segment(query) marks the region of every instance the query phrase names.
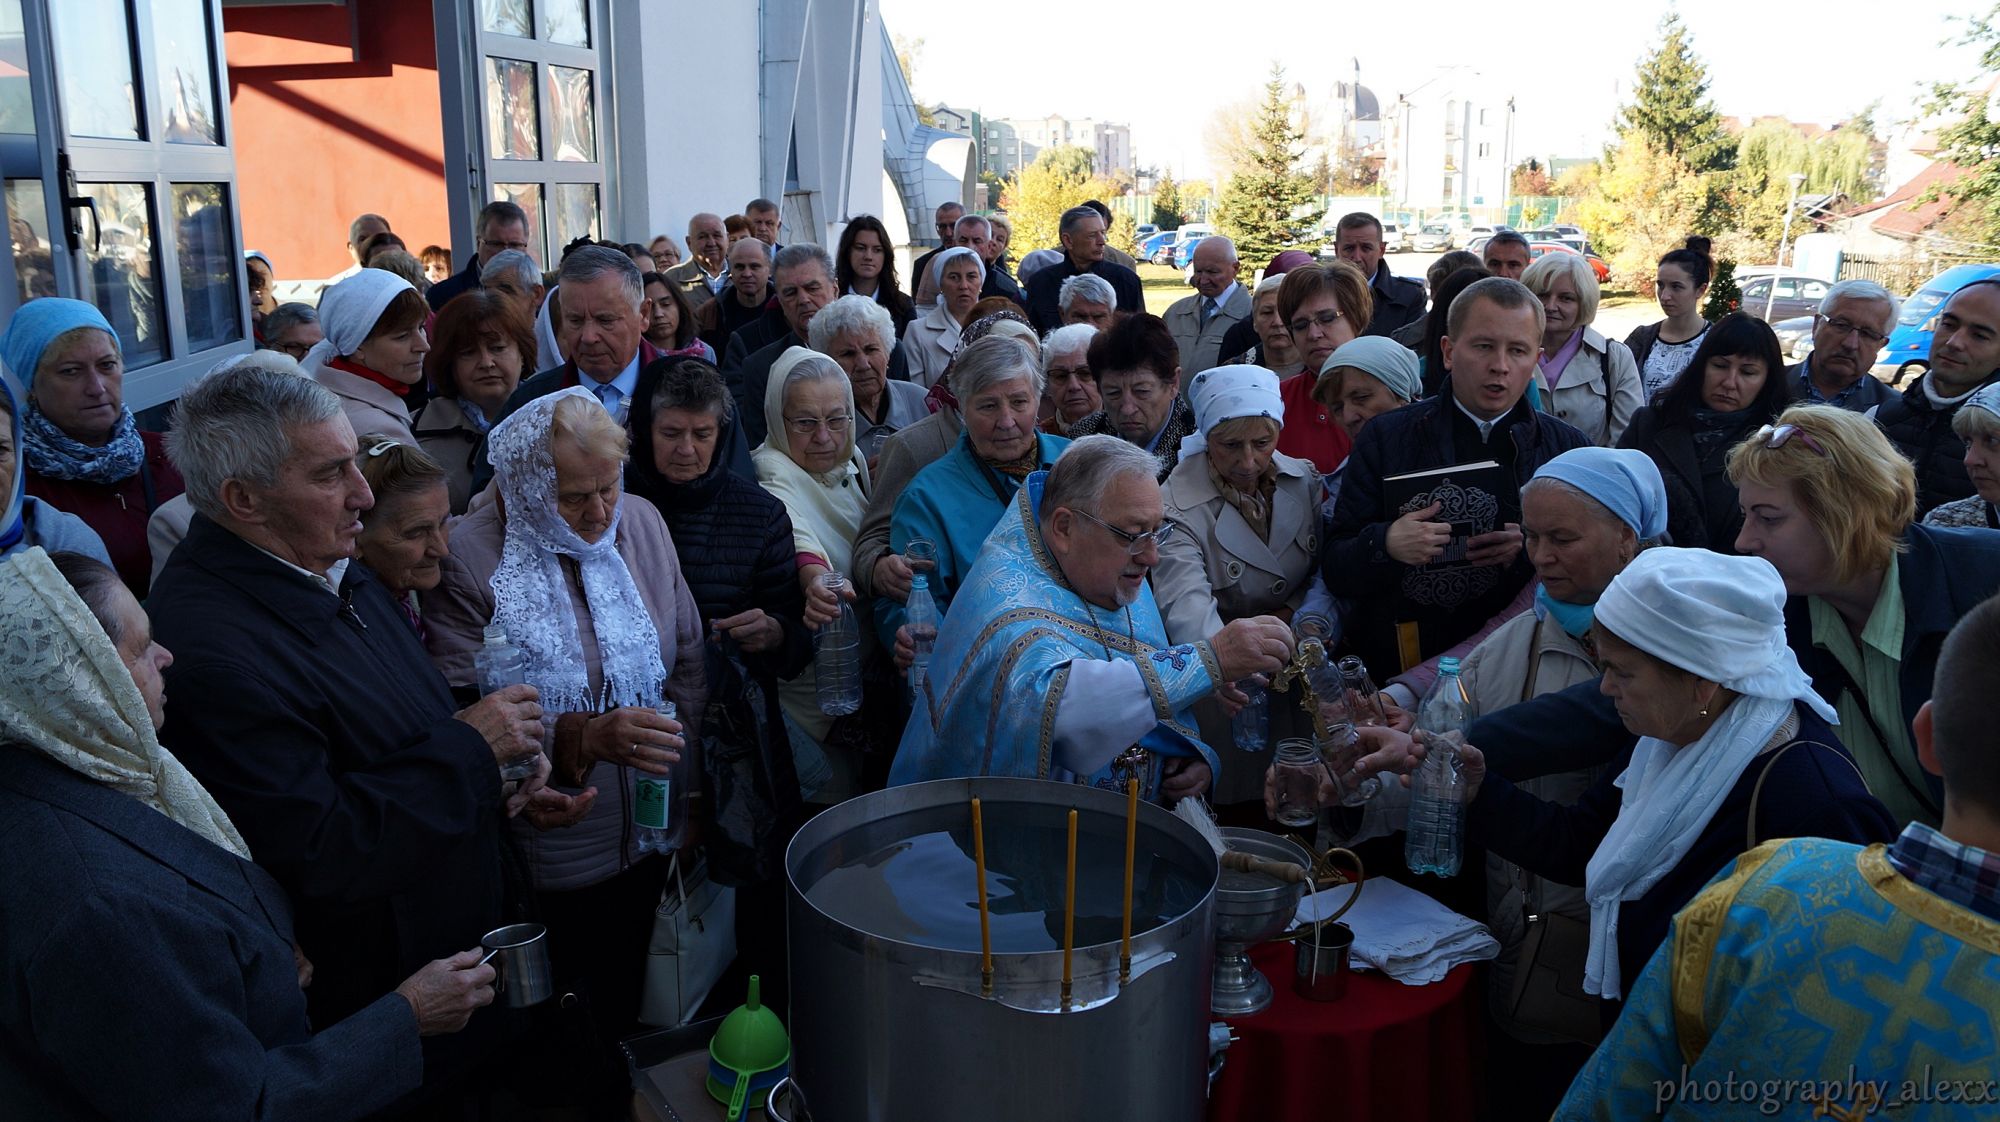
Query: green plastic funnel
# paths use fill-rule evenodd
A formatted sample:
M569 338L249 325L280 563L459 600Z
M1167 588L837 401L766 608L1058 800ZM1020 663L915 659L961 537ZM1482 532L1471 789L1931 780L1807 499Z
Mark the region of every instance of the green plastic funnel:
M705 1085L713 1098L728 1105L728 1122L739 1120L747 1106L760 1106L771 1088L786 1074L790 1053L788 1034L776 1013L760 1003L760 978L750 976L746 1003L727 1015L711 1042L709 1071Z

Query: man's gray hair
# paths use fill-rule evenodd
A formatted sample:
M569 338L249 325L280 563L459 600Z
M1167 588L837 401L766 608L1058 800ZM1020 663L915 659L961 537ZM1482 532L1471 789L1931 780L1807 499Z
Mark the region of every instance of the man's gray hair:
M184 391L175 407L173 424L166 437L168 454L184 478L188 500L195 510L217 520L228 516L221 502L221 488L231 479L266 488L275 486L285 463L292 453L292 437L297 430L341 417L340 401L333 393L313 380L273 368L259 355L211 372Z
M1156 482L1159 462L1150 452L1117 436L1098 434L1077 439L1062 453L1048 473L1041 502L1041 518L1045 523L1059 506L1099 515L1104 495L1114 481L1131 475Z
M1018 337L995 334L981 338L956 353L952 361L951 390L960 402L968 403L977 395L1005 382L1026 377L1036 400L1040 398L1044 384L1044 376L1034 350L1026 340Z
M320 318L317 311L312 305L301 302L287 302L280 305L265 317L263 325L264 336L269 339L297 325L320 323Z
M1061 215L1059 223L1059 234L1066 235L1073 232L1082 221L1092 219L1108 224L1108 220L1096 208L1086 205L1080 205L1067 210Z
M1480 279L1463 290L1452 302L1447 314L1446 336L1457 339L1473 304L1482 300L1508 311L1524 308L1533 310L1536 326L1537 340L1546 327L1546 312L1539 298L1525 285L1514 279L1495 276Z
M1081 323L1062 326L1049 332L1042 340L1040 366L1045 380L1048 368L1060 356L1086 352L1099 329L1093 324Z
M1891 334L1901 311L1901 300L1879 283L1861 278L1852 278L1836 283L1830 288L1817 308L1818 315L1826 316L1837 301L1845 299L1875 301L1886 304L1889 310L1881 330L1885 334Z
M1077 299L1105 305L1108 309L1115 307L1117 299L1116 292L1108 281L1094 274L1080 273L1064 280L1060 286L1058 298L1059 312L1066 313Z
M874 335L885 352L892 351L896 344L894 323L890 313L871 297L853 294L836 299L823 307L815 314L808 327L808 346L817 352L828 353L835 339L842 334Z
M525 292L529 293L542 284L542 272L527 253L517 250L505 250L495 255L481 271L480 278L482 286L491 286L502 277L510 277Z
M1526 237L1517 231L1510 229L1504 229L1496 232L1490 236L1482 248L1489 251L1496 245L1518 245L1524 250L1531 251L1531 247Z
M798 242L789 244L777 252L773 260L773 275L779 270L797 268L809 262L818 262L828 278L833 278L836 272L832 257L823 246L814 243Z
M643 275L632 260L620 249L589 245L572 250L562 261L558 275L559 285L578 285L592 283L608 275L618 278L626 290L635 310L645 302Z
M991 237L992 223L985 217L974 214L966 214L957 220L954 227L955 231L960 231L975 225L982 228L986 231L986 236Z
M371 221L380 223L386 231L390 229L390 224L386 218L378 214L372 213L363 213L352 220L349 227L348 244L355 244L362 227Z

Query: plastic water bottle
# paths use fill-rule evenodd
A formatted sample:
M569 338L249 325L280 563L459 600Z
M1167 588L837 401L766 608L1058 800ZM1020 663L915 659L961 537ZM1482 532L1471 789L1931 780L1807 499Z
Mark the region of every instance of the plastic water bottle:
M683 774L683 764L674 764L666 776L635 770L634 795L631 814L634 849L641 854L669 853L678 848L683 829L685 786L675 781ZM677 708L672 701L664 701L655 711L662 717L678 721Z
M474 663L480 692L485 697L510 686L526 683L526 655L511 643L502 624L490 621L484 630L483 645L475 655ZM539 769L538 752L528 752L505 762L500 769L503 782L518 781L532 776Z
M936 643L940 619L936 605L929 591L926 575L919 573L913 576L911 589L906 605L906 625L909 630L913 651L913 656L908 678L913 695L921 697L929 662Z
M859 656L859 626L851 607L841 596L848 586L845 576L835 571L819 576L819 586L835 594L839 604L839 616L821 627L816 637L815 669L817 698L821 711L831 717L855 713L860 708L861 696Z
M1470 720L1470 707L1459 677L1459 660L1448 657L1440 659L1438 678L1420 702L1414 732L1425 751L1425 759L1412 777L1406 836L1406 864L1411 871L1449 877L1460 872L1466 795L1459 754Z
M482 696L497 692L507 686L525 683L525 654L511 643L503 625L496 621L485 625L482 648L475 655L475 670L478 676L478 685Z
M1257 678L1247 678L1234 683L1248 698L1248 702L1231 720L1232 742L1236 748L1248 752L1263 752L1269 748L1269 693Z

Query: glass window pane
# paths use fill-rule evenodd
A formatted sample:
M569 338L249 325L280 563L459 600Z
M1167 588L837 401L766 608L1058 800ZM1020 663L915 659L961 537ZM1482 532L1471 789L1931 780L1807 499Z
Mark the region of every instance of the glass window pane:
M45 196L41 181L35 177L5 180L5 201L19 299L22 303L33 298L57 295L51 243L48 238Z
M78 193L95 201L96 223L94 230L86 215L83 246L84 264L79 296L97 305L119 334L125 365L130 368L151 364L164 356L165 334L163 327L150 186L132 183L79 183Z
M172 213L176 220L176 247L189 349L196 351L238 339L242 336L241 309L243 294L240 256L235 250L227 198L222 185L209 183L172 184Z
M139 120L133 75L131 26L125 0L70 0L49 6L56 47L55 67L60 85L64 120L70 135L126 139L139 139ZM128 353L126 359L129 366L133 357Z
M565 246L577 238L584 237L594 240L599 239L598 187L593 183L559 183L551 185L554 211L554 236L558 245Z
M216 144L221 142L215 106L215 79L205 0L153 0L152 11L156 66L160 91L164 137L169 142Z
M21 0L0 0L0 132L25 134L34 132L32 93L27 71L26 45Z
M529 0L483 0L483 26L486 31L526 38L531 37L529 10Z
M541 38L554 43L586 47L590 45L587 11L587 0L539 0L538 6L541 18Z
M555 125L555 159L561 161L593 162L597 159L592 71L551 65L546 68L549 80L549 110Z
M498 201L510 201L521 207L527 217L529 253L538 263L552 260L546 251L544 228L542 217L542 187L538 184L512 184L496 183L493 188L493 200Z
M488 56L486 60L486 102L490 158L532 160L540 159L539 115L537 106L533 63Z

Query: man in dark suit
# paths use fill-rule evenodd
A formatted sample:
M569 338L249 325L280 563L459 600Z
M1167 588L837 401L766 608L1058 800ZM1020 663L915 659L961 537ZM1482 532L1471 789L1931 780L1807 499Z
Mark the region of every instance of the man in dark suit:
M1940 308L1930 351L1930 368L1900 396L1892 396L1874 418L1902 454L1912 461L1917 471L1919 518L1938 505L1971 496L1976 492L1964 462L1965 441L1952 430L1954 414L1974 392L2000 379L2000 278L1972 281L1949 296Z
M477 251L464 270L432 286L424 295L432 310L439 310L454 296L481 286L481 273L495 255L507 250L515 250L532 254L527 216L521 207L511 201L499 200L487 204L479 213L475 226L478 232Z
M1384 239L1380 220L1367 212L1355 212L1343 216L1336 225L1336 251L1339 257L1355 265L1369 281L1374 306L1365 334L1386 336L1423 316L1425 312L1425 292L1421 282L1395 276L1389 271L1384 255Z
M727 250L728 284L711 300L700 305L695 312L699 336L721 357L735 333L763 318L772 308L774 293L771 283L771 253L760 239L745 237Z
M1836 283L1827 293L1813 319L1813 352L1803 361L1786 368L1792 399L1811 404L1827 404L1872 416L1896 394L1870 372L1894 328L1900 307L1898 299L1877 283L1857 278Z
M938 245L917 258L913 263L908 283L913 300L917 297L922 280L928 273L931 264L937 253L957 244L955 232L957 221L966 213L963 205L955 201L950 201L937 206L934 216L934 227L938 236Z
M525 809L538 824L557 826L589 806L529 781L517 791L503 784L498 764L541 747L541 711L531 687L513 685L461 710L395 599L365 566L348 561L371 495L355 464L360 450L336 398L315 383L245 364L210 375L181 396L169 448L188 481L194 521L152 588L149 604L157 640L175 654L165 674L164 744L212 794L241 832L255 860L287 890L297 915L296 939L316 968L307 1000L315 1024L328 1025L359 1012L439 954L471 947L505 915L501 833L507 816ZM490 1019L464 1035L427 1041L422 1073L433 1090L461 1075L495 1045L502 1025Z
M1109 281L1117 297L1117 310L1132 313L1144 312L1143 290L1137 274L1133 270L1106 260L1106 223L1098 211L1088 206L1077 206L1065 212L1060 221L1059 232L1063 253L1062 260L1035 272L1028 282L1026 292L1029 317L1038 331L1044 333L1062 325L1058 302L1063 280L1088 272Z
M737 334L722 362L723 377L736 401L738 425L752 448L761 443L767 434L764 412L765 390L772 364L791 346L803 346L813 314L839 296L832 260L823 247L809 243L794 243L778 253L775 280L782 332L753 350L749 349L748 329Z

